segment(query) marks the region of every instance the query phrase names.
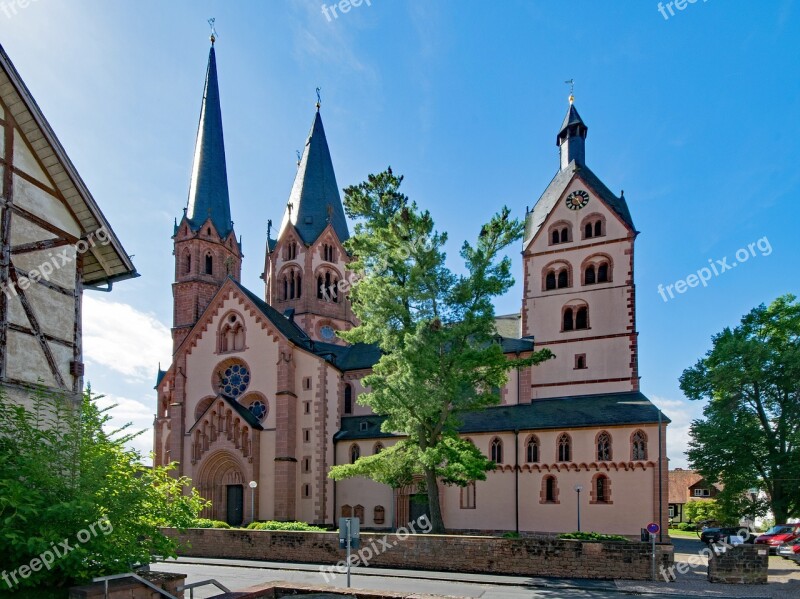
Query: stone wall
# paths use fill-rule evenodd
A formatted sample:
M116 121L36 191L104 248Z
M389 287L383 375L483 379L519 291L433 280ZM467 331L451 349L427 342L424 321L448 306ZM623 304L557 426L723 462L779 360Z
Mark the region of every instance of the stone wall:
M648 580L652 577L650 545L642 543L590 542L537 538L510 539L478 536L403 535L362 533L359 565L396 568L512 575L604 579ZM165 533L181 542L180 556L260 560L266 561L312 563L332 566L345 559L345 551L338 548L338 533L320 533L209 529L191 529L183 533L168 528ZM657 548L657 568L668 571L674 560L672 545Z
M708 573L707 579L713 583L744 584L766 584L768 580L768 569L769 551L765 546L745 545L730 547L718 554L712 550L709 558Z

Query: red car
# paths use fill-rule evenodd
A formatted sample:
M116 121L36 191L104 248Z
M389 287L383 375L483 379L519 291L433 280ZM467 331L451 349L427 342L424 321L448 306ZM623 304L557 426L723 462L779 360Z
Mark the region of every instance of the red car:
M755 539L755 544L763 544L768 545L770 552L774 553L780 545L791 542L800 537L800 522L793 524L785 524L775 525L763 534L759 536Z

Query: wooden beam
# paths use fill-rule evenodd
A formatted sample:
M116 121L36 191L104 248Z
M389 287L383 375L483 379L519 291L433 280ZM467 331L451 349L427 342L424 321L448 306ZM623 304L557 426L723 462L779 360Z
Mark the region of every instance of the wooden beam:
M61 339L45 333L41 334L46 340L72 349L74 345L72 341ZM36 332L28 327L27 327L13 323L8 323L8 329L15 332L36 336Z
M0 222L0 380L5 380L7 375L8 333L8 305L9 299L4 291L8 289L10 268L10 252L11 222L13 202L13 175L10 169L6 167L3 172L2 189L2 201L4 208ZM13 131L11 125L5 125L5 145L4 149L5 159L10 163L13 159ZM4 108L5 114L12 119L6 107Z
M79 242L79 238L65 231L32 213L20 207L8 202L7 198L0 200L0 205L9 209L19 216L31 221L38 226L60 238L62 238L73 244Z
M68 241L64 239L48 239L35 242L25 243L10 247L11 254L20 254L49 249L60 247L66 245L70 245Z

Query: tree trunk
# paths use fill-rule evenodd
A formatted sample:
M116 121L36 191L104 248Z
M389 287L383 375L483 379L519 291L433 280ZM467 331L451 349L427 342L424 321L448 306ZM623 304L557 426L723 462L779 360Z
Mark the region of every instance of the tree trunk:
M438 483L435 470L424 468L426 484L426 488L432 528L431 532L435 534L445 534L445 528L442 516L440 502Z

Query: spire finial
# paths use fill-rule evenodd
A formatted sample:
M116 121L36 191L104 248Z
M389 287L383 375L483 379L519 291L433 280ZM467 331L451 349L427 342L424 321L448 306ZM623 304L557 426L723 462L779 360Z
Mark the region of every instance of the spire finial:
M317 98L316 107L317 111L319 111L321 104L321 88L317 86L316 91Z
M217 37L217 33L215 27L215 18L211 17L213 18L208 19L208 23L210 27L211 31L210 40L213 47Z
M297 163L296 161L296 163L298 167L301 165L302 157L300 150L296 150Z
M574 79L570 78L572 79L565 81L565 85L566 84L570 85L570 88L569 103L572 104L574 103Z

